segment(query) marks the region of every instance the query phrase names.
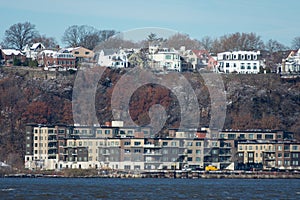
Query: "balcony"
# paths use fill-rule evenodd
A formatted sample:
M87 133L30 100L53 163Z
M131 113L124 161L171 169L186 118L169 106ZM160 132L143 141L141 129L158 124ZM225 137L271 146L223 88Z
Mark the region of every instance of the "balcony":
M155 148L160 148L163 146L152 144L145 144L142 146L146 149Z
M147 156L162 156L162 153L158 152L153 152L147 153L147 152L142 155Z
M110 154L110 152L104 152L100 155L107 156L111 155Z
M265 159L266 161L269 160L275 160L276 159L274 155L274 157L270 156L268 157L264 157L264 161Z
M147 160L144 162L149 164L150 163L155 163L153 164L158 163L162 163L162 161L156 160Z
M48 146L49 151L51 149L57 149L57 146Z

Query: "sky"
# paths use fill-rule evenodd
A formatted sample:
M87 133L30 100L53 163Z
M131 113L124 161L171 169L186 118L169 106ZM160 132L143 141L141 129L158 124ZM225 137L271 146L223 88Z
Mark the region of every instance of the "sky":
M265 41L271 39L276 40L285 45L291 46L292 39L300 35L300 22L299 18L300 0L186 0L88 0L0 0L0 42L4 37L4 32L13 24L27 21L35 25L39 33L50 37L54 37L59 44L64 45L61 41L62 35L67 28L72 25L89 25L101 30L112 29L124 33L130 33L127 39L137 39L144 38L152 32L159 30L161 31L157 36L169 36L170 33L182 33L187 34L192 38L199 40L205 36L216 38L226 34L238 32L244 32L248 33L253 32L260 36ZM147 35L142 35L141 29Z

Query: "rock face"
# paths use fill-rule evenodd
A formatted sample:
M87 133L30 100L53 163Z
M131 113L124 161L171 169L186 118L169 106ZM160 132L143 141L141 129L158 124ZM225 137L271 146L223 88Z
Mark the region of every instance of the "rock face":
M199 73L187 73L181 74L173 73L157 75L156 82L138 87L132 94L129 100L124 99L133 83L123 77L129 71L106 69L100 78L96 90L95 99L91 99L91 104L95 105L96 114L100 124L125 116L128 112L134 124L143 125L150 124L153 119L159 119L160 115L156 115L154 105L158 104L162 106L158 110L163 110L164 128L159 134L164 134L167 127L180 127L181 121L192 126L210 125L213 108L221 108L226 115L224 128L231 129L282 129L300 133L300 81L296 79L290 80L283 80L276 74L240 75L220 75L224 87L223 91L226 96L225 102L211 101L212 96L209 85L215 82L208 83ZM73 88L76 75L68 72L46 72L37 70L0 68L0 160L22 165L23 161L25 136L24 127L26 123L60 123L73 124L72 101ZM113 94L119 98L117 107L111 99ZM121 101L129 101L128 110L122 107ZM148 78L138 76L135 81ZM196 95L197 104L192 101ZM89 76L84 80L89 83ZM124 81L120 87L120 80ZM183 79L188 81L187 86ZM114 109L112 112L112 104Z

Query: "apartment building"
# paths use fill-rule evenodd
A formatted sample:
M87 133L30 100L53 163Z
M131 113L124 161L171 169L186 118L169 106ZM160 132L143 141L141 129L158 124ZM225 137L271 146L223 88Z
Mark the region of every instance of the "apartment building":
M257 52L253 51L235 51L231 52L226 52L218 53L217 56L218 65L216 71L220 73L232 73L251 74L255 74L259 73L260 65L261 61L259 59L260 53L258 50Z
M283 131L259 130L249 130L245 131L237 130L226 130L220 131L207 128L203 128L199 130L187 130L170 129L168 135L164 137L152 137L150 127L126 127L120 122L115 122L100 126L91 127L87 126L49 125L28 124L26 127L26 145L25 168L32 169L54 169L58 170L66 168L80 168L85 169L92 168L96 169L105 168L124 170L152 170L197 169L203 169L209 165L213 165L222 170L227 168L235 162L237 169L263 168L264 169L298 169L300 162L300 144L293 139L293 133Z
M254 140L252 141L246 141L238 143L238 163L241 164L251 166L260 165L264 169L268 170L273 169L300 169L300 164L299 160L300 152L300 144L294 141L260 141Z

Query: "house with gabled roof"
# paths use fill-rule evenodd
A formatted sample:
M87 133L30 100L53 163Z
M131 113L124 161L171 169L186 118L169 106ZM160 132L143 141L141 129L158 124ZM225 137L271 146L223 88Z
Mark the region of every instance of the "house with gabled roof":
M299 50L295 50L291 51L287 58L283 60L282 66L281 67L279 71L282 73L299 73L300 71L300 48Z
M187 64L187 69L193 70L197 70L197 71L201 69L208 68L208 65L210 65L209 68L212 68L215 63L212 59L211 61L211 56L207 50L197 50L193 49L195 50L187 50L182 52L182 55Z
M29 58L33 60L36 60L37 58L38 53L45 49L45 46L41 43L34 43L30 48L28 44L27 44L22 52L26 55L26 58Z
M0 49L1 58L1 62L5 64L7 66L12 66L13 64L14 59L18 59L21 62L25 62L26 58L24 54L19 50L11 49Z

